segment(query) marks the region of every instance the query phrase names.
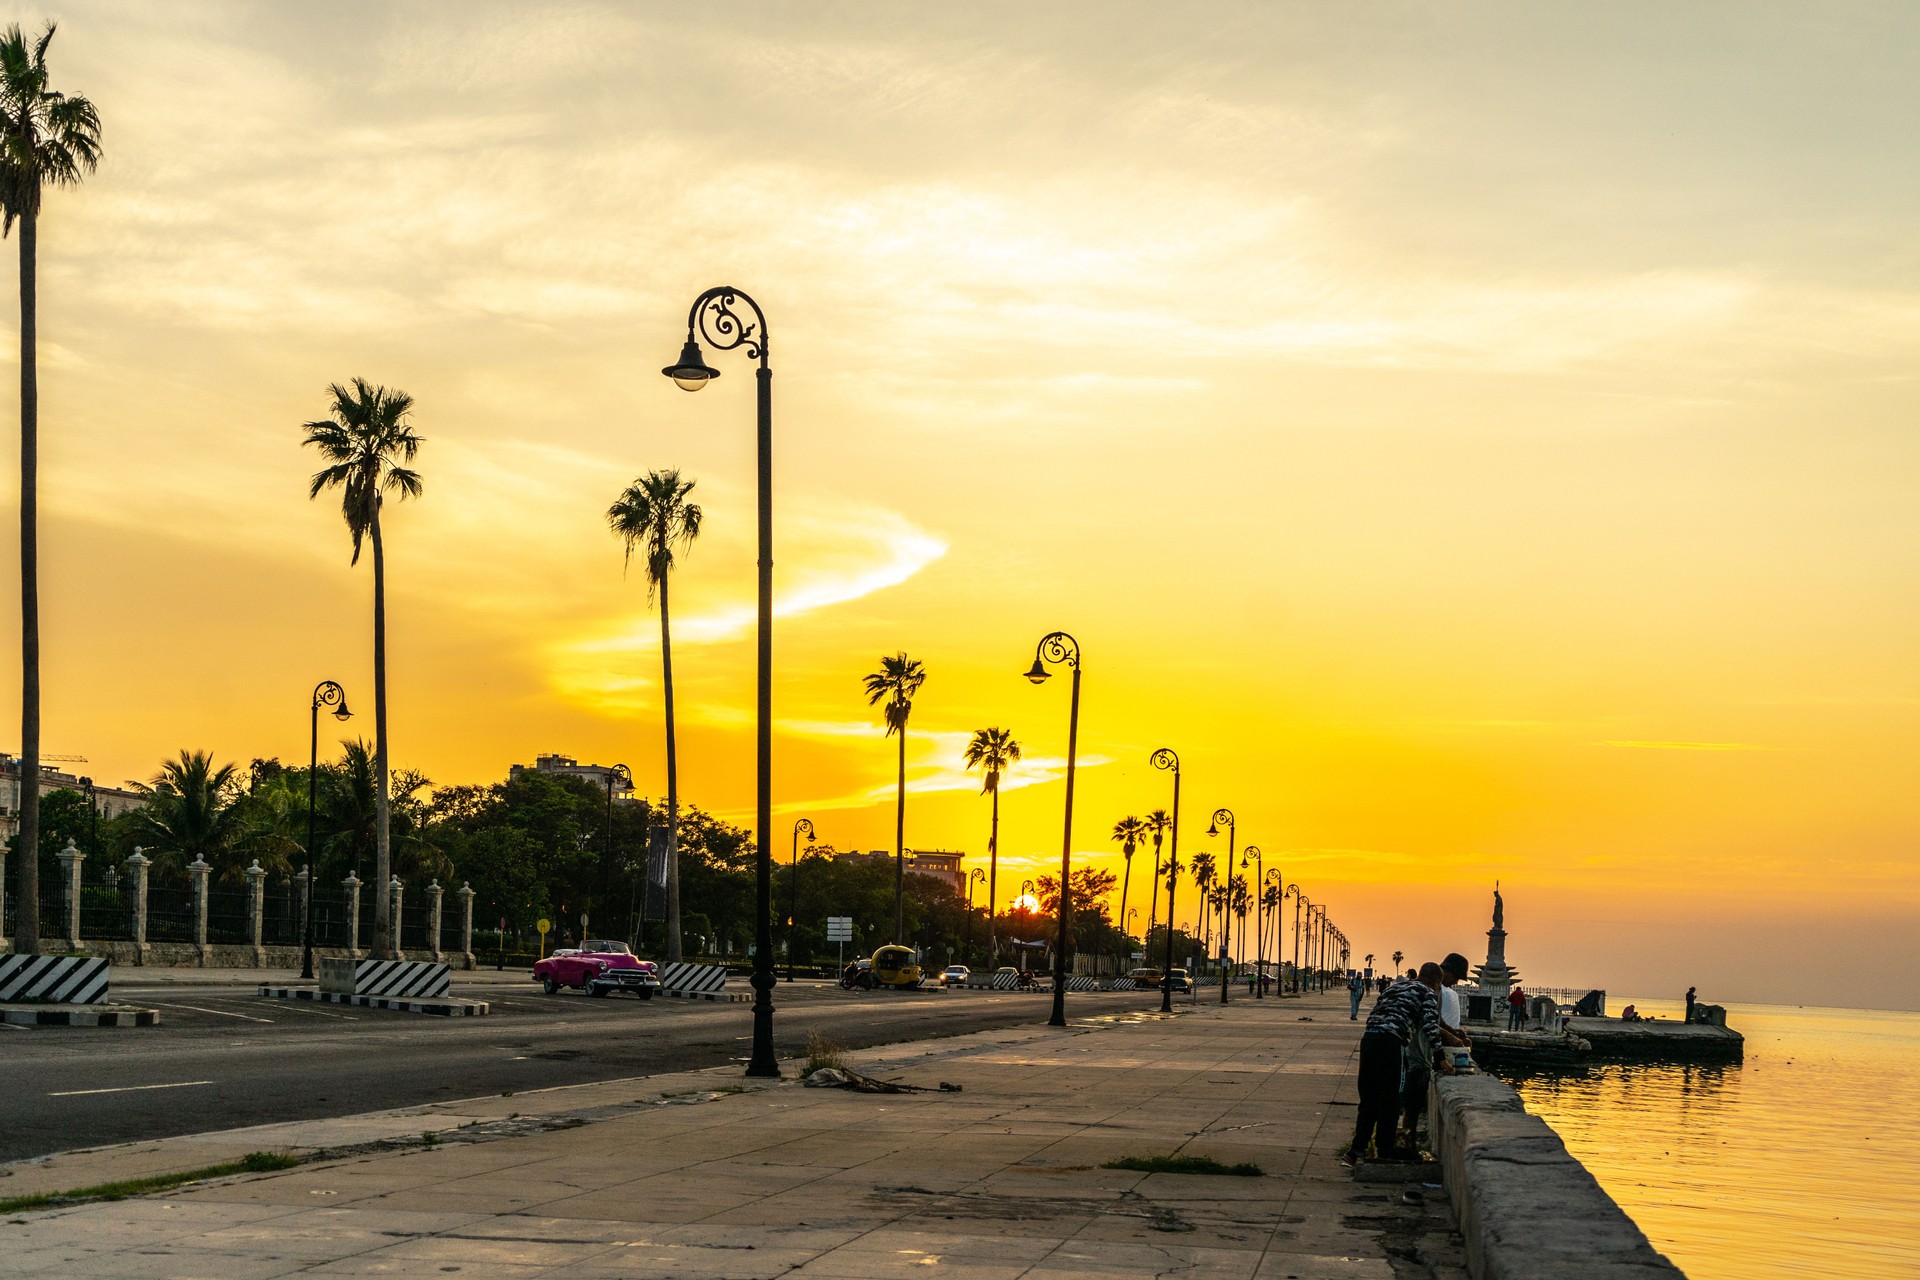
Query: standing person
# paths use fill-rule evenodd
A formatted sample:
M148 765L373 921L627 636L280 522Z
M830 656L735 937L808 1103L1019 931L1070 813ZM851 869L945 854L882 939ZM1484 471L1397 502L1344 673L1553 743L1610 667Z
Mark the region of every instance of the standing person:
M1402 1144L1410 1149L1415 1147L1427 1105L1433 1067L1440 1056L1439 1040L1417 1028L1403 1050L1403 1085L1401 1101ZM1441 987L1443 977L1440 967L1429 961L1420 967L1418 981L1438 991Z
M1366 980L1356 971L1350 978L1348 983L1350 999L1350 1020L1357 1020L1358 1009L1366 989Z
M1452 988L1467 976L1471 965L1460 953L1451 953L1441 962L1442 984L1439 992L1441 1033L1439 1038L1444 1045L1471 1048L1471 1042L1462 1028L1461 1007L1458 993Z
M1395 1121L1401 1111L1402 1057L1417 1030L1431 1041L1440 1039L1438 1004L1439 977L1436 973L1431 982L1396 982L1376 1001L1362 1036L1358 1072L1359 1103L1354 1136L1345 1158L1350 1165L1358 1165L1371 1144L1381 1158L1404 1158L1407 1153L1393 1145ZM1451 1062L1440 1059L1441 1070L1452 1075Z
M1509 1014L1508 1031L1524 1030L1526 1021L1526 999L1523 989L1516 986L1508 995Z
M1687 990L1685 997L1685 1014L1684 1019L1685 1023L1691 1025L1694 1021L1694 1013L1696 1002L1696 988L1691 986Z

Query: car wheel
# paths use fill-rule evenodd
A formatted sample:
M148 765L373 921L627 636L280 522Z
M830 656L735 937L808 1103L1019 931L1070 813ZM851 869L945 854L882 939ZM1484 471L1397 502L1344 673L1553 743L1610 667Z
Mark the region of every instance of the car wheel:
M608 993L606 988L596 983L588 983L585 989L589 996L598 998L606 996Z
M542 979L544 994L551 996L558 994L559 988L559 984L551 977L547 977Z
M653 989L644 987L639 989L637 993L640 999L645 1000L651 1000L655 994Z

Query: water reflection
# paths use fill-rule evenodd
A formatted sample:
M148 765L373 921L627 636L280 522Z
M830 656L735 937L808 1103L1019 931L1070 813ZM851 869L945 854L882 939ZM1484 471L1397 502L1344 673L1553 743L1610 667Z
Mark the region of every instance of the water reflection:
M1913 1277L1920 1274L1920 1089L1920 1015L1867 1011L1748 1006L1729 1009L1729 1023L1748 1037L1745 1062L1734 1064L1596 1064L1560 1072L1502 1070L1533 1112L1545 1119L1661 1249L1697 1280L1737 1280L1783 1276Z

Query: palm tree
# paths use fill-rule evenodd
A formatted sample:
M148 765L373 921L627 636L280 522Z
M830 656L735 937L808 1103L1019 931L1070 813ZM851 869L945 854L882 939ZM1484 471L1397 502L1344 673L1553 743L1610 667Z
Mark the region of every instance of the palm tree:
M1121 844L1123 855L1123 880L1119 916L1122 932L1125 932L1128 889L1130 882L1131 859L1136 849L1149 835L1149 824L1137 816L1129 815L1116 823L1112 832L1112 839Z
M905 732L912 707L911 699L924 684L926 673L921 663L901 651L892 657L882 656L880 670L864 676L864 685L870 706L886 701L883 711L887 736L899 735L896 817L896 897L895 944L904 941L904 858Z
M644 552L649 601L659 594L666 744L667 816L666 957L672 963L682 960L680 884L678 858L677 742L670 634L669 579L677 550L688 551L701 530L703 508L686 500L696 481L682 479L678 469L651 472L629 485L606 513L610 528L623 542L628 566L637 547Z
M1166 810L1157 808L1147 815L1145 821L1151 832L1154 849L1154 870L1150 895L1150 910L1148 931L1150 935L1157 920L1158 887L1163 869L1161 855L1165 835L1172 825L1172 821ZM1169 921L1170 929L1173 922Z
M381 514L385 493L396 493L401 500L421 495L423 479L409 467L422 441L407 420L414 403L410 395L354 378L351 390L336 383L329 386L332 418L304 423L305 443L316 448L328 465L311 477L310 499L333 487L341 488L343 516L354 540L352 563L357 564L363 541L370 538L373 550L375 705L375 762L377 778L376 877L373 958L390 960L395 956L388 885L391 874L391 819L386 680L385 566Z
M1404 952L1397 950L1390 956L1394 967L1394 978L1398 979L1401 975L1399 967L1404 957Z
M1208 895L1216 880L1216 860L1211 852L1195 853L1191 860L1195 884L1200 893L1201 934L1203 939L1210 937L1209 931L1211 900Z
M990 861L988 903L988 934L990 965L997 965L997 941L994 906L997 901L997 845L999 792L1002 773L1021 758L1022 749L1009 732L995 727L975 730L963 754L966 769L982 768L984 772L983 792L992 794L992 812L989 847Z
M39 833L40 719L37 506L37 229L44 187L76 185L96 168L100 152L100 119L87 98L51 91L45 55L56 28L51 22L30 47L19 24L11 24L0 37L0 232L7 235L19 223L20 375L20 501L22 729L18 796L18 897L15 952L35 955L39 950Z
M177 760L167 761L149 782L130 784L145 802L129 819L138 839L148 840L158 859L183 866L196 860L205 861L226 879L238 873L241 864L229 856L248 835L240 802L241 795L234 763L215 766L209 752L181 750Z

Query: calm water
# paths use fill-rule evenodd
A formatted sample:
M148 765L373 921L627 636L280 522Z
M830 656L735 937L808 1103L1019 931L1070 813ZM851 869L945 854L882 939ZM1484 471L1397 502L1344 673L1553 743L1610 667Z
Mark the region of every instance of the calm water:
M1542 1117L1665 1254L1696 1280L1808 1276L1913 1280L1920 1275L1920 1014L1825 1008L1728 1005L1728 1024L1746 1036L1746 1060L1738 1066L1598 1066L1576 1075L1513 1079L1530 1112ZM1635 999L1641 1011L1677 1019L1680 1005ZM1629 1003L1609 996L1609 1010Z

